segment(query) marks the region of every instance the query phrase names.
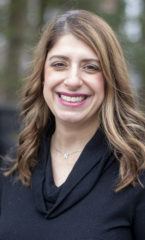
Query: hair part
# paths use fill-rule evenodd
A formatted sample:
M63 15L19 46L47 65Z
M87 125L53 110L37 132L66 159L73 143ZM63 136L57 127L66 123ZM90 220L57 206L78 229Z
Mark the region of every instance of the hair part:
M19 178L23 184L29 186L31 183L32 170L37 163L37 156L43 132L47 125L49 130L55 127L55 123L54 118L45 101L43 95L44 67L47 54L61 36L68 34L72 34L79 39L86 43L95 52L99 59L105 82L105 98L100 111L100 116L102 125L107 138L120 164L118 183L116 187L116 192L131 184L134 186L137 179L140 184L139 175L141 171L145 169L145 119L142 113L137 108L134 96L129 79L126 63L119 43L113 31L107 23L97 15L84 10L74 10L72 11L68 11L58 17L50 24L46 28L36 48L32 72L24 89L22 104L22 112L24 127L19 138L19 144L16 163L6 174L8 175L17 170L19 171Z

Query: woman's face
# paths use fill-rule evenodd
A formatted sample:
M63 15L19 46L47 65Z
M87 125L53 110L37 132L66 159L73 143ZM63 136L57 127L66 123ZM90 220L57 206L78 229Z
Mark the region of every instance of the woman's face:
M44 85L43 94L46 102L55 117L56 124L60 122L66 123L81 124L86 123L90 124L96 121L97 113L99 108L103 101L104 97L104 81L99 62L98 58L92 49L82 41L78 39L71 34L61 36L51 50L48 53L44 69Z

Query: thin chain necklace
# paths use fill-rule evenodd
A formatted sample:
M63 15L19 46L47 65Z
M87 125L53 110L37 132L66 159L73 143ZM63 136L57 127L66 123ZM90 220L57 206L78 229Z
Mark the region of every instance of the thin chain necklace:
M69 153L65 152L67 153L62 153L61 151L54 147L57 152L63 155L64 159L68 159L68 157L74 154L82 151L83 150L80 150Z

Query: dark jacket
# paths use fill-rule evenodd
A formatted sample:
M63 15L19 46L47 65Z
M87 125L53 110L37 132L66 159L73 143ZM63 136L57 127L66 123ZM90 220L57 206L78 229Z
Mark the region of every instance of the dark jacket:
M44 137L40 148L38 162L37 166L34 168L32 178L32 187L24 187L20 182L13 183L13 177L6 178L1 175L0 184L1 191L0 196L0 240L91 240L145 240L145 189L138 185L134 188L131 185L116 193L114 190L117 180L119 172L119 163L115 158L106 140L102 130L100 128L87 144L64 184L57 188L54 183L52 174L50 153L49 152L49 141L48 137ZM140 178L145 185L145 173L143 173Z

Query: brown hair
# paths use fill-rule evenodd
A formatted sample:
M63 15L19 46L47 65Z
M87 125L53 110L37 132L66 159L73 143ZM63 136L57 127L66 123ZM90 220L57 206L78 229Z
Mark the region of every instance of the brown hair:
M116 187L117 192L130 184L134 185L137 179L140 183L139 174L141 170L145 169L145 119L141 113L137 109L133 94L129 80L128 73L122 50L113 31L107 23L97 15L84 10L75 10L73 11L68 11L55 19L45 30L40 40L36 49L32 73L28 80L24 90L24 95L22 107L22 112L24 123L24 128L21 133L19 139L19 144L16 164L7 172L7 176L18 169L19 173L19 177L22 183L29 186L31 183L32 168L37 164L37 155L43 130L46 126L50 127L54 122L53 116L46 103L43 96L43 76L44 66L47 54L54 45L60 36L70 33L80 39L92 48L99 58L105 82L105 98L100 111L101 122L109 142L113 148L115 156L120 161L119 181Z

